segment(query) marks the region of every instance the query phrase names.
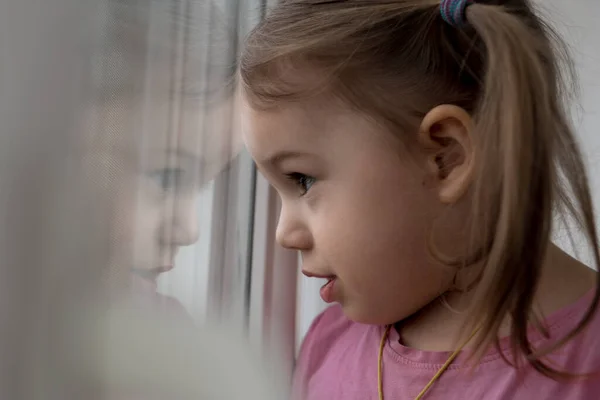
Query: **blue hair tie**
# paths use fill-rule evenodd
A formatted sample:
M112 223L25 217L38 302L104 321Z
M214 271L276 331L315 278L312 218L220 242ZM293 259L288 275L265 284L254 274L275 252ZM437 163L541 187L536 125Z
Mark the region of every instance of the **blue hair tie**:
M441 15L445 22L452 26L456 27L460 27L466 25L466 14L465 12L467 7L475 1L472 0L441 0L440 9Z

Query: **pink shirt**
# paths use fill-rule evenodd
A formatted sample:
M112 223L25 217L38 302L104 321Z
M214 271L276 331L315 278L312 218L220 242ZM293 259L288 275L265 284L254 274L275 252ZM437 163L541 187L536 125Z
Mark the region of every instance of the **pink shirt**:
M377 363L379 346L383 333L383 327L353 323L345 317L340 306L336 305L329 308L316 318L308 333L302 346L295 374L293 388L295 399L320 400L377 400ZM525 368L520 376L513 367L506 364L496 350L490 350L473 373L471 368L465 364L465 355L460 355L423 398L427 400L563 400L600 399L600 378L595 377L586 381L573 383L557 382L543 376L529 367ZM421 351L401 346L398 333L393 329L384 350L383 361L383 374L384 396L386 400L413 400L426 385L446 360L451 353ZM562 348L553 353L552 359L559 367L572 373L600 371L600 312L595 317L587 329ZM594 293L590 293L575 303L551 315L545 320L552 338L560 338L577 323L590 303ZM542 344L544 339L533 331L529 335L533 344ZM500 345L505 349L508 343L505 339Z

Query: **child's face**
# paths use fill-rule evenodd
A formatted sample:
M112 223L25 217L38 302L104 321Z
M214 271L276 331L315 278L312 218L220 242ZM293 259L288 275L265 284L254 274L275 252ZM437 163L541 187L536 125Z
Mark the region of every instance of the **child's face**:
M95 108L92 113L91 124L100 127L100 140L90 143L91 160L97 168L99 181L104 183L101 195L106 198L111 208L111 226L113 242L112 269L131 270L134 274L136 284L142 284L153 291L158 274L173 269L175 257L180 247L190 245L197 241L199 232L198 197L203 185L214 177L237 152L236 141L231 137L232 127L232 100L226 99L204 111L202 105L193 101L183 106L177 119L171 118L171 108L168 102L138 101Z
M209 1L200 1L183 14L171 2L145 1L129 4L119 1L111 1L107 8L110 24L103 25L103 36L94 52L91 101L86 110L82 132L86 132L88 161L97 196L109 209L106 213L112 240L110 244L110 281L122 287L133 270L137 282L153 290L157 275L172 268L179 247L193 244L198 238L198 196L203 185L214 177L237 152L236 141L232 138L234 113L231 86L232 43L225 20L212 21L222 10Z
M403 160L389 133L356 112L324 103L301 107L292 105L275 111L257 111L245 106L243 114L243 132L245 142L261 171L276 189L282 199L282 209L277 230L277 240L283 247L300 250L303 260L303 269L306 273L323 277L334 276L332 300L341 303L347 316L358 322L382 324L393 323L412 314L435 298L449 286L452 280L452 271L434 263L428 253L427 246L432 222L441 211L442 206L435 193L424 184L426 171L420 167L418 155L413 161ZM455 228L446 224L441 236L450 231Z

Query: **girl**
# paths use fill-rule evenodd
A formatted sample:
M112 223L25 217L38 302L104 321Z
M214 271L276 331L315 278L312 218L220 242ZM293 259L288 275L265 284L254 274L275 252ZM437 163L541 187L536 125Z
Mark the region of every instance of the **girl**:
M595 399L600 397L600 361L597 274L550 242L554 212L572 217L587 239L596 265L600 258L589 187L581 156L562 101L565 89L559 67L564 53L551 29L535 14L528 0L443 1L437 0L283 0L251 34L240 63L246 101L244 139L257 164L279 194L283 204L276 236L281 245L302 252L304 275L328 279L320 294L326 302L335 303L315 320L302 345L294 381L294 396L304 399L457 399Z

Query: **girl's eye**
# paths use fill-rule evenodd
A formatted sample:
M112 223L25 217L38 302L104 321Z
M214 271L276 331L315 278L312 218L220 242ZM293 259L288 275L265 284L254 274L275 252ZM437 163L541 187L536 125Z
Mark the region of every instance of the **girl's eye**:
M180 186L182 178L184 171L180 168L165 168L152 171L148 173L148 177L163 191L174 191Z
M310 189L316 180L315 178L301 173L293 173L287 174L288 179L289 179L297 186L301 189L301 195L305 195Z

